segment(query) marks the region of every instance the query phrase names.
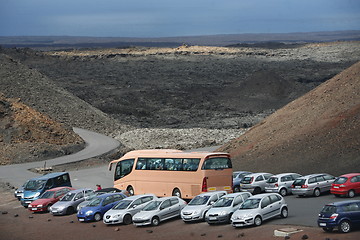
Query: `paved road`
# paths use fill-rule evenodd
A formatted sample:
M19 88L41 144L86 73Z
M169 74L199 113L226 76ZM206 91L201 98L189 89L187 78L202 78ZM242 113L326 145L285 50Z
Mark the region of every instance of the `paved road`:
M78 128L74 128L74 130L79 136L83 138L86 143L86 147L82 150L72 155L68 155L53 159L44 161L27 163L25 164L19 164L4 166L0 166L0 182L8 182L12 185L17 187L22 185L27 180L33 177L39 176L40 175L26 170L29 169L39 167L43 167L46 161L46 166L53 166L58 164L62 164L86 159L106 153L118 147L120 143L117 141L107 136L101 134ZM92 169L85 171L79 171L73 174L69 173L72 179L76 179L73 184L75 188L84 186L87 181L87 187L90 187L89 176L91 176L91 179L98 180L98 177L108 178L107 175L97 173L98 169ZM109 175L111 173L105 172ZM103 184L107 183L105 180ZM98 183L101 183L100 179Z

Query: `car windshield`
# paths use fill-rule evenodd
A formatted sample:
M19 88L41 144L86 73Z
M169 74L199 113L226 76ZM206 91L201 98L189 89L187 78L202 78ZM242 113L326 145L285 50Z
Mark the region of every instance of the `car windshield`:
M306 180L304 179L296 179L293 184L295 186L300 186L304 185Z
M276 177L270 177L267 181L267 183L274 183L278 182L278 178Z
M334 184L342 184L346 182L348 178L346 177L338 177L334 182Z
M151 202L144 207L143 211L152 211L157 209L162 202L163 201L153 201Z
M121 200L118 204L113 207L113 209L119 210L124 209L125 209L133 202L130 200Z
M29 180L24 188L26 190L35 190L42 189L44 186L46 182L46 180L30 180L30 182Z
M69 193L65 195L59 200L62 201L70 201L74 198L75 194L76 193Z
M100 198L95 198L95 199L88 203L87 206L94 207L92 206L97 206L101 203L102 199Z
M217 207L226 207L231 206L232 203L234 198L232 197L223 197L221 198L212 206Z
M240 209L255 209L259 207L259 202L260 204L261 199L247 199L240 207Z
M331 214L336 213L336 207L332 205L325 205L321 211L321 213L326 213Z
M195 198L190 201L188 205L202 205L206 204L208 200L211 197L209 196L196 196Z
M47 191L43 193L40 197L40 199L46 199L53 198L55 193L54 191Z

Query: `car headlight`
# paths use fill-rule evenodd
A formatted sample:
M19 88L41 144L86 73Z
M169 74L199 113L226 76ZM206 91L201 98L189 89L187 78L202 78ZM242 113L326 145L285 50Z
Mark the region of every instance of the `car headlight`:
M60 206L57 208L61 211L66 207L64 206Z
M94 212L91 210L88 211L84 214L89 215L90 215Z
M224 216L228 214L226 211L222 211L222 213L221 211L219 215Z
M42 205L37 205L37 207L41 208L42 207L44 206Z
M37 192L34 196L34 198L38 197L40 194L40 192Z
M248 214L243 215L243 218L252 218L253 216L254 215L250 213Z
M116 218L121 218L122 216L122 214L117 214L112 217Z
M27 206L30 208L32 208L32 205L30 204Z

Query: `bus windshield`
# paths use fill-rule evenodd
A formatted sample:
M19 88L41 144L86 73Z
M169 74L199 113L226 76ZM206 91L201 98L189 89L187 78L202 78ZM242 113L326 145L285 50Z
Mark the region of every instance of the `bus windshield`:
M131 172L134 164L134 159L129 159L127 160L121 161L117 164L115 172L114 179L115 180L122 178L127 175Z

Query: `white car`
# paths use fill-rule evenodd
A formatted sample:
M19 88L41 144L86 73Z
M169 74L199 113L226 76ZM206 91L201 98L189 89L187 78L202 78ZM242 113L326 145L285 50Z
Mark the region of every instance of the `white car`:
M122 200L116 205L109 210L104 214L103 221L106 224L118 224L122 223L127 225L132 223L132 218L133 216L144 208L148 202L158 198L153 194L144 194L142 195L134 195Z
M217 200L221 197L227 194L227 192L225 191L212 191L214 192L210 192L202 193L198 195L189 202L181 211L181 217L184 222L197 221L201 220L205 221L205 215L206 213Z
M162 221L180 216L180 211L186 206L186 202L180 198L175 196L170 197L166 197L157 199L151 201L144 207L142 211L139 212L134 215L132 220L134 225L137 226L150 225L157 226Z
M284 199L280 194L274 193L267 193L263 194L259 194L248 198L232 216L231 219L232 226L239 227L251 225L260 226L264 220L265 220L279 216L285 219L288 215L288 207Z

